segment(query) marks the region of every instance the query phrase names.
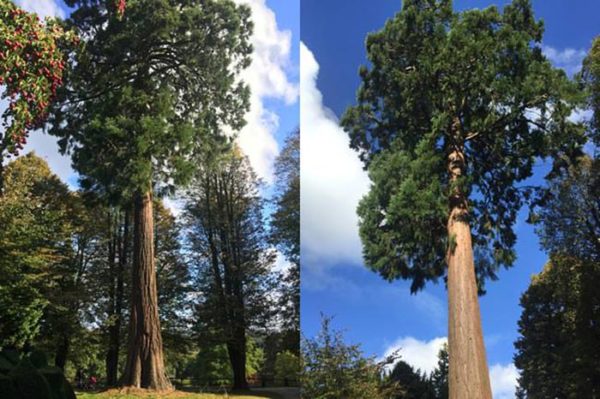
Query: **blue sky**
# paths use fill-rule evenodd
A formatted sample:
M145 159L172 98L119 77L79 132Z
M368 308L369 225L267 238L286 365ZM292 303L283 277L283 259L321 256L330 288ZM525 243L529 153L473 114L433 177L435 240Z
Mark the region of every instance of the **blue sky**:
M334 153L346 161L325 161L321 158L305 152L319 152L318 140L324 140L330 149L343 144L342 132L333 125L346 108L354 103L359 81L357 72L360 65L366 62L364 43L367 33L379 30L400 8L400 1L380 0L301 0L301 37L306 51L301 53L302 171L303 218L302 225L302 329L305 336L312 337L319 328L320 312L334 316L333 325L345 331L348 342L360 343L367 354L381 356L390 347L401 345L409 352L405 358L426 369L432 362L417 358L431 356L439 342L434 338L445 337L447 328L446 292L443 284L431 285L416 295L410 296L407 282L388 283L362 266L354 219L349 214L368 186L349 150L336 147ZM547 259L531 226L523 222L527 214L523 209L515 229L519 238L516 247L518 258L513 268L499 272L499 281L486 283L488 292L480 301L488 359L491 366L496 398L512 397L515 372L512 367L513 343L517 336L517 321L520 315L519 298L528 285L531 275L540 271ZM600 2L591 0L533 0L535 15L545 21L543 48L548 58L571 74L577 69L594 36L600 33L597 17L600 13ZM495 4L501 7L508 1L454 1L455 9L480 8ZM540 182L546 168L540 164L532 181ZM347 184L343 182L344 174L352 174ZM335 234L343 234L343 240L332 240ZM324 251L319 245L337 247ZM311 225L315 222L324 224L320 229ZM325 170L329 180L318 173ZM328 172L339 167L339 173Z

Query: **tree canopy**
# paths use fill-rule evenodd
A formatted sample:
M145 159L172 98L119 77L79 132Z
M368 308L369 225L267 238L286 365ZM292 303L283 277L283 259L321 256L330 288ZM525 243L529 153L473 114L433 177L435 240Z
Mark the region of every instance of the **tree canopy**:
M405 278L412 281L412 290L417 291L427 282L445 276L445 251L454 244L447 232L449 206L457 190L467 197L468 220L472 231L477 275L481 289L486 278L494 278L499 266L511 266L515 258L513 248L516 238L512 228L518 211L528 196L528 189L517 184L532 175L532 168L539 158L578 155L585 139L582 126L569 122L568 117L581 99L575 86L562 70L553 67L540 50L544 24L535 20L530 2L526 0L514 0L501 12L494 6L454 13L450 0L411 0L403 2L402 11L388 21L382 30L369 35L366 42L367 54L371 65L360 69L362 84L357 95L357 105L349 108L341 121L350 136L352 147L358 150L374 185L359 205L360 229L366 264L387 279ZM448 158L454 149L464 155L459 164L460 176L450 180Z
M238 79L238 73L249 64L251 23L248 8L229 1L198 2L155 0L150 2L130 1L123 19L108 11L111 2L68 0L68 5L77 6L66 24L82 37L83 47L71 56L71 67L65 88L60 91L60 100L54 108L51 133L58 136L62 151L71 151L74 167L84 178L84 183L126 198L138 190L148 191L155 182L158 189L171 189L191 176L193 155L201 142L212 137L220 137L226 126L236 130L244 124L243 117L248 108L248 87Z

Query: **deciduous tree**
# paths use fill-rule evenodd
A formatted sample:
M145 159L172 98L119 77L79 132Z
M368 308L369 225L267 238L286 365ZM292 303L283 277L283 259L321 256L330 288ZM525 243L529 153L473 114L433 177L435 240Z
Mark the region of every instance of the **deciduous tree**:
M60 42L73 44L77 38L71 33L66 33L55 19L47 19L42 22L36 14L26 12L17 6L10 0L0 0L0 99L7 100L7 107L2 112L2 130L0 134L0 195L3 187L2 170L5 158L11 155L17 155L26 142L28 134L31 130L42 126L46 118L49 106L62 82L65 64L63 59L64 55L59 48Z

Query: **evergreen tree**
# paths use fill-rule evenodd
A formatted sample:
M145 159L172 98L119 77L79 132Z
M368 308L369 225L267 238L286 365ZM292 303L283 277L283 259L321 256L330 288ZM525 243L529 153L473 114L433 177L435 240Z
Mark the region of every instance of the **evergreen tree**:
M448 383L449 365L449 361L448 348L446 342L438 353L438 363L436 369L432 372L431 377L431 383L433 387L435 394L436 399L448 399L449 395Z
M231 1L152 0L127 2L127 13L113 12L119 5L101 0L66 0L67 5L75 8L66 24L82 38L83 48L70 57L71 69L67 76L66 87L58 93L60 101L54 108L51 133L58 136L62 150L72 153L73 166L83 177L82 185L107 193L108 197L132 202L133 242L128 357L122 381L123 385L161 390L171 387L164 369L154 258L153 194L165 192L185 183L194 167L192 154L197 151L199 143L218 137L226 125L237 131L243 124L243 116L248 108L248 89L238 78L238 73L249 64L251 23L248 8L236 5Z
M226 345L233 373L233 385L235 389L247 388L246 371L246 344L249 330L253 327L264 327L272 310L270 271L275 256L269 248L263 218L263 202L258 192L258 181L246 158L237 148L227 154L215 158L209 155L209 160L202 162L203 166L198 172L187 194L186 217L193 260L197 270L199 291L203 294L197 306L198 328L201 337L205 342L222 343Z
M420 372L420 370L414 370L412 366L401 360L396 363L396 364L388 377L389 381L395 382L401 386L404 392L396 396L397 399L434 399L436 398L434 390L428 377Z
M299 348L300 326L300 132L298 128L288 137L284 146L275 163L275 169L277 178L275 202L276 207L271 222L271 239L274 243L283 253L291 264L282 277L283 285L283 294L280 302L281 314L285 329L297 337L287 349L297 353Z
M154 208L155 216L155 243L157 274L159 312L164 340L167 363L173 363L182 362L187 358L186 354L193 350L193 341L190 329L193 304L190 295L192 293L191 278L181 242L183 238L180 225L170 210L166 208L162 202L155 200ZM183 355L183 359L179 358Z
M514 364L521 370L519 396L531 398L554 397L576 398L583 397L598 397L600 392L598 364L600 364L600 313L598 309L600 298L597 288L600 282L600 163L595 154L587 154L574 161L566 160L567 167L552 174L547 189L543 191L530 218L536 224L543 248L550 253L551 259L542 272L533 278L530 286L520 299L523 310L519 324L520 337L515 344L517 351ZM599 83L600 39L596 38L584 63L579 79L586 89L588 100L587 104L594 113L586 131L592 144L598 146L598 116L600 112L598 105Z
M580 94L562 70L555 69L543 55L540 46L543 30L542 22L536 22L529 0L514 0L500 12L495 6L455 13L449 0L409 0L403 2L401 12L387 22L382 30L367 37L366 45L371 67L360 68L362 83L357 95L358 105L349 108L341 121L369 171L372 187L358 207L365 264L388 280L400 278L411 280L413 293L422 288L426 282L444 278L447 282L449 301L449 391L451 399L490 399L491 393L477 295L487 278L494 278L499 267L512 265L515 258L513 248L516 238L512 228L519 210L530 192L517 184L530 176L535 161L546 156L574 158L585 140L582 126L567 121Z
M564 398L594 398L600 396L600 309L600 294L597 288L600 281L600 263L577 259L567 255L553 255L541 273L533 278L530 286L521 298L522 313L519 323L520 336L515 345L516 349L515 364L520 371L519 385L529 399L557 397Z

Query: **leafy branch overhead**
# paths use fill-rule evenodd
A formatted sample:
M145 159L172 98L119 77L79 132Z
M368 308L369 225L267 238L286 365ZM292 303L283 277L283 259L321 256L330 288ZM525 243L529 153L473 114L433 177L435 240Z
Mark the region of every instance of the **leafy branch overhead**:
M78 39L72 32L64 30L56 20L49 18L42 22L37 15L23 11L10 0L0 0L0 17L2 21L0 28L0 86L3 86L0 98L8 100L8 105L2 115L3 131L0 135L0 149L4 158L5 151L16 156L26 142L29 131L42 126L47 116L49 106L62 82L65 66L64 57L60 47L66 44L74 45Z

